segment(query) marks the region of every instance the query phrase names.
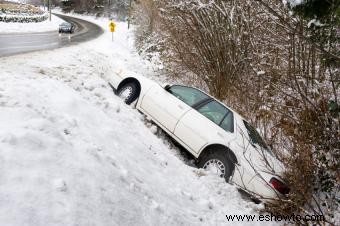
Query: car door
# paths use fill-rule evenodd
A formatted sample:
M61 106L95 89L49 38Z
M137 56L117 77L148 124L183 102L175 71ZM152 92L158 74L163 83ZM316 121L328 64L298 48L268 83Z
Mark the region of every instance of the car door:
M206 144L217 143L222 144L227 146L229 141L235 138L234 131L234 125L233 112L228 109L224 106L215 100L211 100L211 101L203 105L191 110L181 118L176 127L174 133L180 139L197 154Z
M141 108L157 122L167 129L172 134L178 121L185 113L192 109L191 106L193 106L197 103L209 97L196 89L189 87L176 85L166 88L166 89L158 85L156 85L149 90L144 96L141 104Z

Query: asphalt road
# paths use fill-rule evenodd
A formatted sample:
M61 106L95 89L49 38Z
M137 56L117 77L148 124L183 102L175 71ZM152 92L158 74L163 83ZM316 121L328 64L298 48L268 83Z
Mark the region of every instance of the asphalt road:
M72 35L66 34L59 35L57 31L44 32L36 33L12 34L0 34L0 57L7 56L29 52L42 50L59 48L76 44L83 42L88 41L97 37L103 33L103 30L97 25L87 21L64 15L53 14L75 25L75 31Z

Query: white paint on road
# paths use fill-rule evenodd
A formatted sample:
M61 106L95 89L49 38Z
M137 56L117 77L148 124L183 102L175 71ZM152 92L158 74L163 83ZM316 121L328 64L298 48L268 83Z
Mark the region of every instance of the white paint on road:
M2 50L17 49L21 49L34 48L40 47L38 48L43 47L48 47L60 44L57 42L52 42L54 43L42 44L34 45L18 46L4 47L0 48L0 52Z

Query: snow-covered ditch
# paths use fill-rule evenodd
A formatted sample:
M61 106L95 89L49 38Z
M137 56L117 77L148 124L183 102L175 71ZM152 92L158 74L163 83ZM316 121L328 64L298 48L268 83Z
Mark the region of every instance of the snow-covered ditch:
M221 225L236 224L243 225L247 222L227 222L225 214L258 214L258 210L261 206L242 199L234 186L227 184L221 179L208 174L203 171L187 165L167 143L153 134L153 130L146 127L142 115L124 104L112 92L107 83L114 75L136 73L147 75L153 74L131 49L131 39L125 23L118 23L117 31L114 35L115 42L111 42L111 34L107 32L97 39L87 43L67 48L8 57L0 60L0 225L13 226L79 225L83 226L90 225ZM108 20L99 20L95 22L107 29ZM248 222L253 225L260 225L264 222Z

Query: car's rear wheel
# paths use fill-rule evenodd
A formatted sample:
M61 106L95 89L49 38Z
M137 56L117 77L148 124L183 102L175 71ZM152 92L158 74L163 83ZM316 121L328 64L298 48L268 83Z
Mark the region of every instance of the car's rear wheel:
M204 154L200 158L198 163L198 167L203 169L208 170L212 173L215 174L220 177L225 179L228 182L231 176L234 169L234 164L230 159L227 151L222 151L220 150L216 151L210 150Z
M129 105L135 101L138 97L139 93L137 84L133 82L130 82L125 84L121 87L120 87L117 93L118 96L123 99L125 103Z

